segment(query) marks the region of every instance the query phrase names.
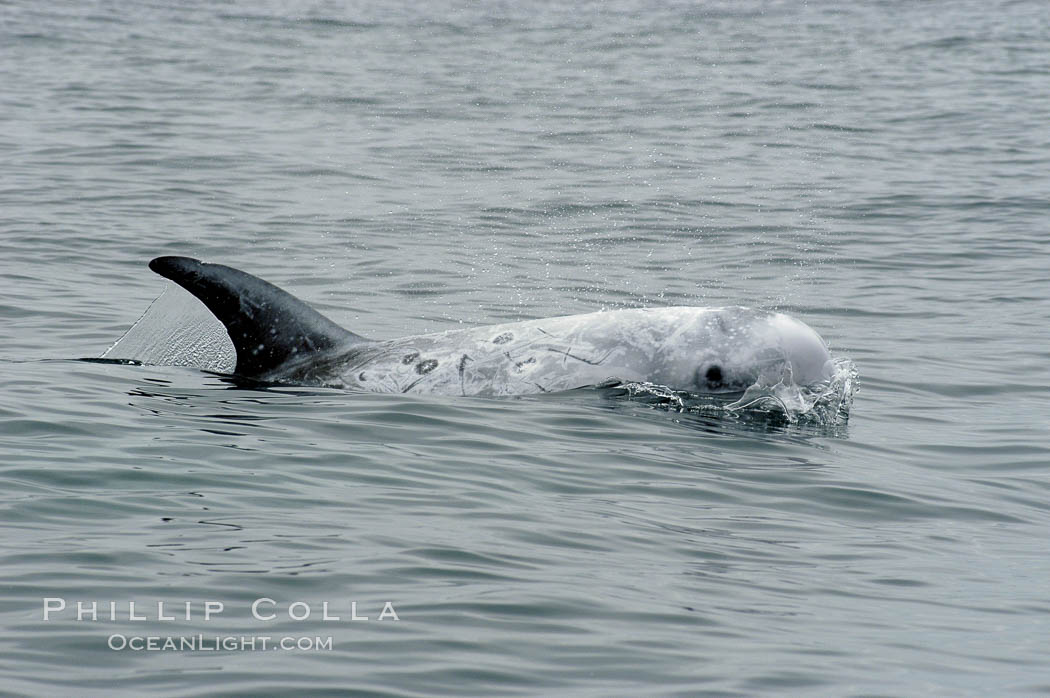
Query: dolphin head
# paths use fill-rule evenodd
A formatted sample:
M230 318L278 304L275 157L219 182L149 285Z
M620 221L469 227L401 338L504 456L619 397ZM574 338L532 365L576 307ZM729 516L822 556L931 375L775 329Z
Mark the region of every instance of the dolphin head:
M786 362L791 369L793 381L798 385L811 385L828 379L832 376L833 368L827 345L817 332L803 322L782 313L776 313L771 316L769 323L773 333L773 340L779 348Z
M659 353L656 381L677 389L706 394L743 392L756 383L774 383L783 380L802 386L818 383L831 377L832 367L827 345L814 330L802 322L784 314L758 311L740 307L711 309L681 316L677 330Z

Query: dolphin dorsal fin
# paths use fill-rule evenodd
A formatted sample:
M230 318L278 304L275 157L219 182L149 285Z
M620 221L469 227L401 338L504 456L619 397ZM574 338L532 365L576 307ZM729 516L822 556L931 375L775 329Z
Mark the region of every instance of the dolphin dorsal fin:
M296 357L369 341L337 325L291 294L251 274L224 265L205 263L188 257L164 256L153 259L149 264L151 270L185 288L202 302L225 327L235 347L237 359L235 373L247 377L261 377Z

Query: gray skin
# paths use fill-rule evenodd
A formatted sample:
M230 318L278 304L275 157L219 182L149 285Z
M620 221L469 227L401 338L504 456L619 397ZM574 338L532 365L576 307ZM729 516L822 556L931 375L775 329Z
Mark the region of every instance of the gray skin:
M225 324L239 356L235 374L259 380L339 387L363 391L485 396L521 395L559 391L614 382L647 382L697 394L738 393L761 380L789 379L801 386L826 380L832 373L827 345L813 329L787 315L738 307L674 307L609 311L456 330L376 342L348 332L277 287L236 269L180 257L163 257L151 262L151 268L193 292Z
M647 382L696 393L728 393L742 391L757 381L763 372L774 378L790 365L795 383L812 384L829 376L827 349L818 335L806 325L783 314L762 312L740 307L715 308L671 307L612 311L511 323L360 344L320 362L315 360L283 367L268 377L368 391L491 396L553 392L612 382Z

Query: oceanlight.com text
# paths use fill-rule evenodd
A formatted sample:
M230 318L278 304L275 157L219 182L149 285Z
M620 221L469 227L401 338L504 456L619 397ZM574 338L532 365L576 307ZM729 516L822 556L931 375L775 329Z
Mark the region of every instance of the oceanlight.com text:
M294 651L331 651L333 647L332 637L310 636L211 635L161 636L146 636L114 634L109 636L107 643L109 649L116 651L148 652L165 651L199 651L203 652L216 651L262 651L271 650Z

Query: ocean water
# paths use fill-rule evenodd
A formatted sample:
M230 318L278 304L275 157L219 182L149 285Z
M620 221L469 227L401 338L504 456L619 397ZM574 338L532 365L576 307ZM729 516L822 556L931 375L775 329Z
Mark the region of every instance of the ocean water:
M1029 695L1050 692L1050 347L1050 5L1042 2L805 2L384 4L232 1L221 3L3 3L0 13L0 690L23 695L201 695L320 694L404 696ZM680 411L595 391L513 399L381 395L291 386L253 388L192 367L92 364L170 284L145 268L160 254L182 254L243 268L288 289L352 331L379 338L610 308L738 304L783 310L811 324L860 375L849 421L829 425Z

